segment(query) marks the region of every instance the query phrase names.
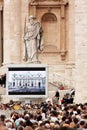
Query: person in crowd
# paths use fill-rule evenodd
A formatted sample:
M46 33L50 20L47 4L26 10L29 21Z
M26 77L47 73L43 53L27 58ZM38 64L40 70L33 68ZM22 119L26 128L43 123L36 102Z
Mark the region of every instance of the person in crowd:
M54 95L52 99L53 103L54 104L59 104L59 98L60 96L59 91L56 91L55 96Z
M0 77L0 86L2 87L6 87L6 74L2 75Z
M70 97L71 95L74 99L75 93L75 89L73 87L70 92Z
M78 130L84 130L85 128L86 122L83 120L81 120L79 124L79 128L76 129Z
M62 99L61 102L61 104L73 104L74 98L73 96L68 93L66 93Z
M4 115L0 115L0 130L8 130L8 129L5 124L5 122L6 116Z

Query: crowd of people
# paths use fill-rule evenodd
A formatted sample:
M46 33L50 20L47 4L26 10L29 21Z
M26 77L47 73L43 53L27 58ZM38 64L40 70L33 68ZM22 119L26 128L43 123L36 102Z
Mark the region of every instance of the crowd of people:
M70 92L69 92L65 94L64 95L61 100L61 102L60 100L61 104L73 104L75 95L75 89L71 89ZM58 103L59 105L60 95L59 91L56 91L56 92L52 99L53 103Z
M69 104L65 103L60 105L59 104L55 102L55 103L50 101L50 100L39 103L35 103L31 102L30 103L20 102L15 102L11 100L9 103L5 104L1 104L0 107L1 110L4 110L8 112L9 109L10 111L10 112L9 116L5 115L6 114L1 114L0 117L0 130L82 130L87 129L87 103L81 104ZM58 93L54 94L58 97Z
M69 104L73 104L75 95L75 89L71 89L70 92L65 94L61 101L62 104L66 104L64 103Z

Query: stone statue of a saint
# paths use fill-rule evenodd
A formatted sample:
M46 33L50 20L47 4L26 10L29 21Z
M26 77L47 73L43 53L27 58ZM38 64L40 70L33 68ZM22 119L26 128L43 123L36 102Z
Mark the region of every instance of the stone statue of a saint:
M38 49L41 50L43 50L43 44L42 31L43 33L42 28L40 22L36 21L36 18L33 16L29 16L28 21L29 19L28 25L26 27L26 31L24 35L25 50L25 61L28 63L40 63L39 59L38 58Z

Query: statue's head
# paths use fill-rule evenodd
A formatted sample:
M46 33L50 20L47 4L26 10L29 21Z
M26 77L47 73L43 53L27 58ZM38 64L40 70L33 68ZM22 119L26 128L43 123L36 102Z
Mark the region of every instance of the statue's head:
M36 17L35 17L31 15L30 15L28 19L30 24L33 25L35 22Z
M31 14L28 18L30 24L33 25L34 25L36 17L32 16Z
M28 20L35 19L36 19L36 17L32 15L31 14L28 18Z

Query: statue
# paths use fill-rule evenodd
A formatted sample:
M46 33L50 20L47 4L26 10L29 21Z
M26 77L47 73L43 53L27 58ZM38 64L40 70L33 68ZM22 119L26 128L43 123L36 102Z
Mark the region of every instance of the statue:
M39 59L38 58L38 50L42 51L43 50L43 46L42 31L43 33L42 28L39 22L35 20L37 19L33 16L29 16L28 21L29 19L29 22L27 26L26 25L26 30L24 36L25 50L25 58L24 58L27 63L40 63Z

